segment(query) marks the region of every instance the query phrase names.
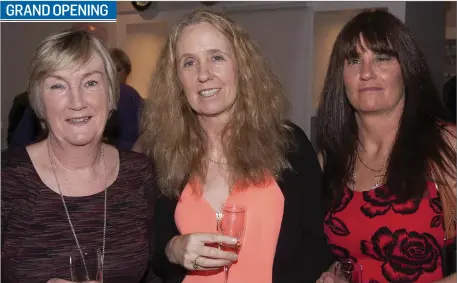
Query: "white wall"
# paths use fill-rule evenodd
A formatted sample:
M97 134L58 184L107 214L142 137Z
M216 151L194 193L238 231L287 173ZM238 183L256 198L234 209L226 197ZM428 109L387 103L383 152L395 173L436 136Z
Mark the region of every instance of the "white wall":
M404 1L314 1L310 3L315 11L330 11L351 10L355 10L375 8L387 8L389 12L398 17L401 21L405 22L406 2Z
M314 75L313 84L313 107L315 110L319 102L320 97L327 71L331 52L335 41L338 34L346 23L362 10L344 10L342 11L320 11L315 13L314 20L314 33L313 37L314 45L314 56L313 77Z
M249 32L252 38L258 42L263 53L271 61L274 71L280 76L292 106L291 119L310 135L311 131L311 119L315 111L316 95L319 84L314 86L313 82L315 78L315 62L320 63L322 58L326 69L325 56L319 53L322 46L317 47L313 41L315 13L324 11L328 12L333 11L365 9L384 7L402 20L405 18L405 2L392 2L378 1L364 2L360 1L348 2L283 2L279 1L265 2L238 2L220 2L210 9L226 12ZM169 26L196 8L203 6L197 2L160 2L155 10L149 10L140 14L133 10L129 2L117 3L120 14L118 18L116 39L111 39L119 47L126 49L130 32L127 27L132 24L145 23L161 23L166 22ZM137 81L136 74L132 74L132 81ZM135 51L128 50L129 55ZM340 23L345 22L340 17ZM320 77L324 76L320 70ZM151 56L155 56L152 51Z
M132 72L128 79L128 83L137 90L142 97L146 99L150 81L155 72L155 65L159 55L159 53L165 41L169 31L169 25L165 22L159 23L146 23L132 24L127 26L127 41L125 45L125 50L130 58L132 65Z
M271 62L273 70L278 74L285 89L288 98L292 106L290 118L306 132L309 133L310 129L310 119L312 84L312 61L309 56L312 52L312 41L308 38L312 38L313 30L313 11L309 8L304 6L291 9L285 9L263 10L243 12L244 11L228 12L229 16L246 29L253 39L258 42L263 55Z

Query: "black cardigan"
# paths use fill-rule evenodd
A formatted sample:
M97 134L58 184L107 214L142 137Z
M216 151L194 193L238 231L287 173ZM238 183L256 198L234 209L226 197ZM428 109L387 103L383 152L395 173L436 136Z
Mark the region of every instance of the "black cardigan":
M315 282L319 277L331 264L333 259L325 240L323 228L324 216L321 185L322 173L314 149L304 132L297 126L292 124L292 139L296 146L288 150L287 157L293 170L284 170L277 182L284 196L284 212L273 265L273 283L308 283ZM167 283L177 283L182 281L188 271L180 265L170 263L165 254L165 247L170 239L179 234L174 218L177 200L159 196L155 204L155 220L153 229L155 236L153 241L154 251L152 255L152 265L155 273Z

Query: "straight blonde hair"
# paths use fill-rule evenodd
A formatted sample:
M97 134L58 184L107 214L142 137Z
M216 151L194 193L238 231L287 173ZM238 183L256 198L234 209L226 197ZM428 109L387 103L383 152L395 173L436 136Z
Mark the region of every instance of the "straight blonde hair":
M33 54L30 67L28 87L28 95L30 105L40 120L44 120L43 105L40 92L40 86L45 78L52 73L61 70L69 69L77 65L83 65L91 60L94 54L99 54L103 61L108 80L109 91L108 98L110 110L117 109L117 105L119 98L119 83L115 66L108 52L96 35L88 31L82 30L64 30L66 31L56 33L49 36L41 43Z

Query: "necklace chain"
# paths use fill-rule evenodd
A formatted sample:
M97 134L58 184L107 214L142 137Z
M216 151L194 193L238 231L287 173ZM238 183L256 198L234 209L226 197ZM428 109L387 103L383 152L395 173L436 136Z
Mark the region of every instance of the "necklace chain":
M378 170L374 169L370 167L366 164L365 163L360 156L359 153L358 148L356 151L356 155L359 160L362 164L362 165L371 171L377 173L379 173L383 171L387 163L387 161L384 163L382 167Z
M83 253L72 222L59 182L55 166L52 161L51 152L51 147L49 142L48 144L48 155L50 164L54 175L61 198L71 230L75 241L82 258L83 263L85 270L88 281L89 280L89 276L88 272ZM100 153L103 161L104 177L104 210L103 233L102 245L101 266L101 270L103 270L104 259L105 251L106 233L107 213L107 173L104 152L103 143L100 149Z
M207 156L208 160L213 163L219 165L226 165L229 164L225 161L218 161L213 159L209 156Z
M383 172L387 164L388 160L387 160L379 170L374 169L368 166L362 159L359 154L358 147L356 150L356 155L359 160L363 166L373 172L377 173L374 177L374 178L378 178L374 185L369 189L369 191L373 190L379 187L382 180L384 179L385 175ZM355 187L356 183L355 178L355 165L352 174L352 185L351 190L355 191Z
M383 180L383 178L381 178L385 175L377 175L374 177L380 177L375 183L368 191L374 190L380 186L381 180ZM352 184L352 188L350 185L349 188L354 191L355 191L355 187L356 183L355 178L355 169L353 173L352 174L352 178L351 182Z

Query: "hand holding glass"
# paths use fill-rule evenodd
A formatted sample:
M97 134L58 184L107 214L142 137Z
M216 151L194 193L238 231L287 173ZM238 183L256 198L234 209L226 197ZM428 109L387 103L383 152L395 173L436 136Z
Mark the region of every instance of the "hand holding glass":
M345 282L352 283L362 283L362 269L363 269L361 265L353 261L348 259L349 260L343 260L336 262L334 271L335 279L335 283L341 283Z
M103 278L102 255L100 249L90 248L81 248L81 250L76 248L70 252L70 269L72 282L92 282L103 283Z
M238 253L241 246L242 240L244 235L245 225L245 207L241 205L232 204L228 204L223 207L222 212L222 218L219 223L218 228L219 232L224 235L230 236L238 239L237 245L232 245L220 244L219 247L222 250ZM227 283L228 279L229 271L230 266L224 266L225 278L225 283Z

